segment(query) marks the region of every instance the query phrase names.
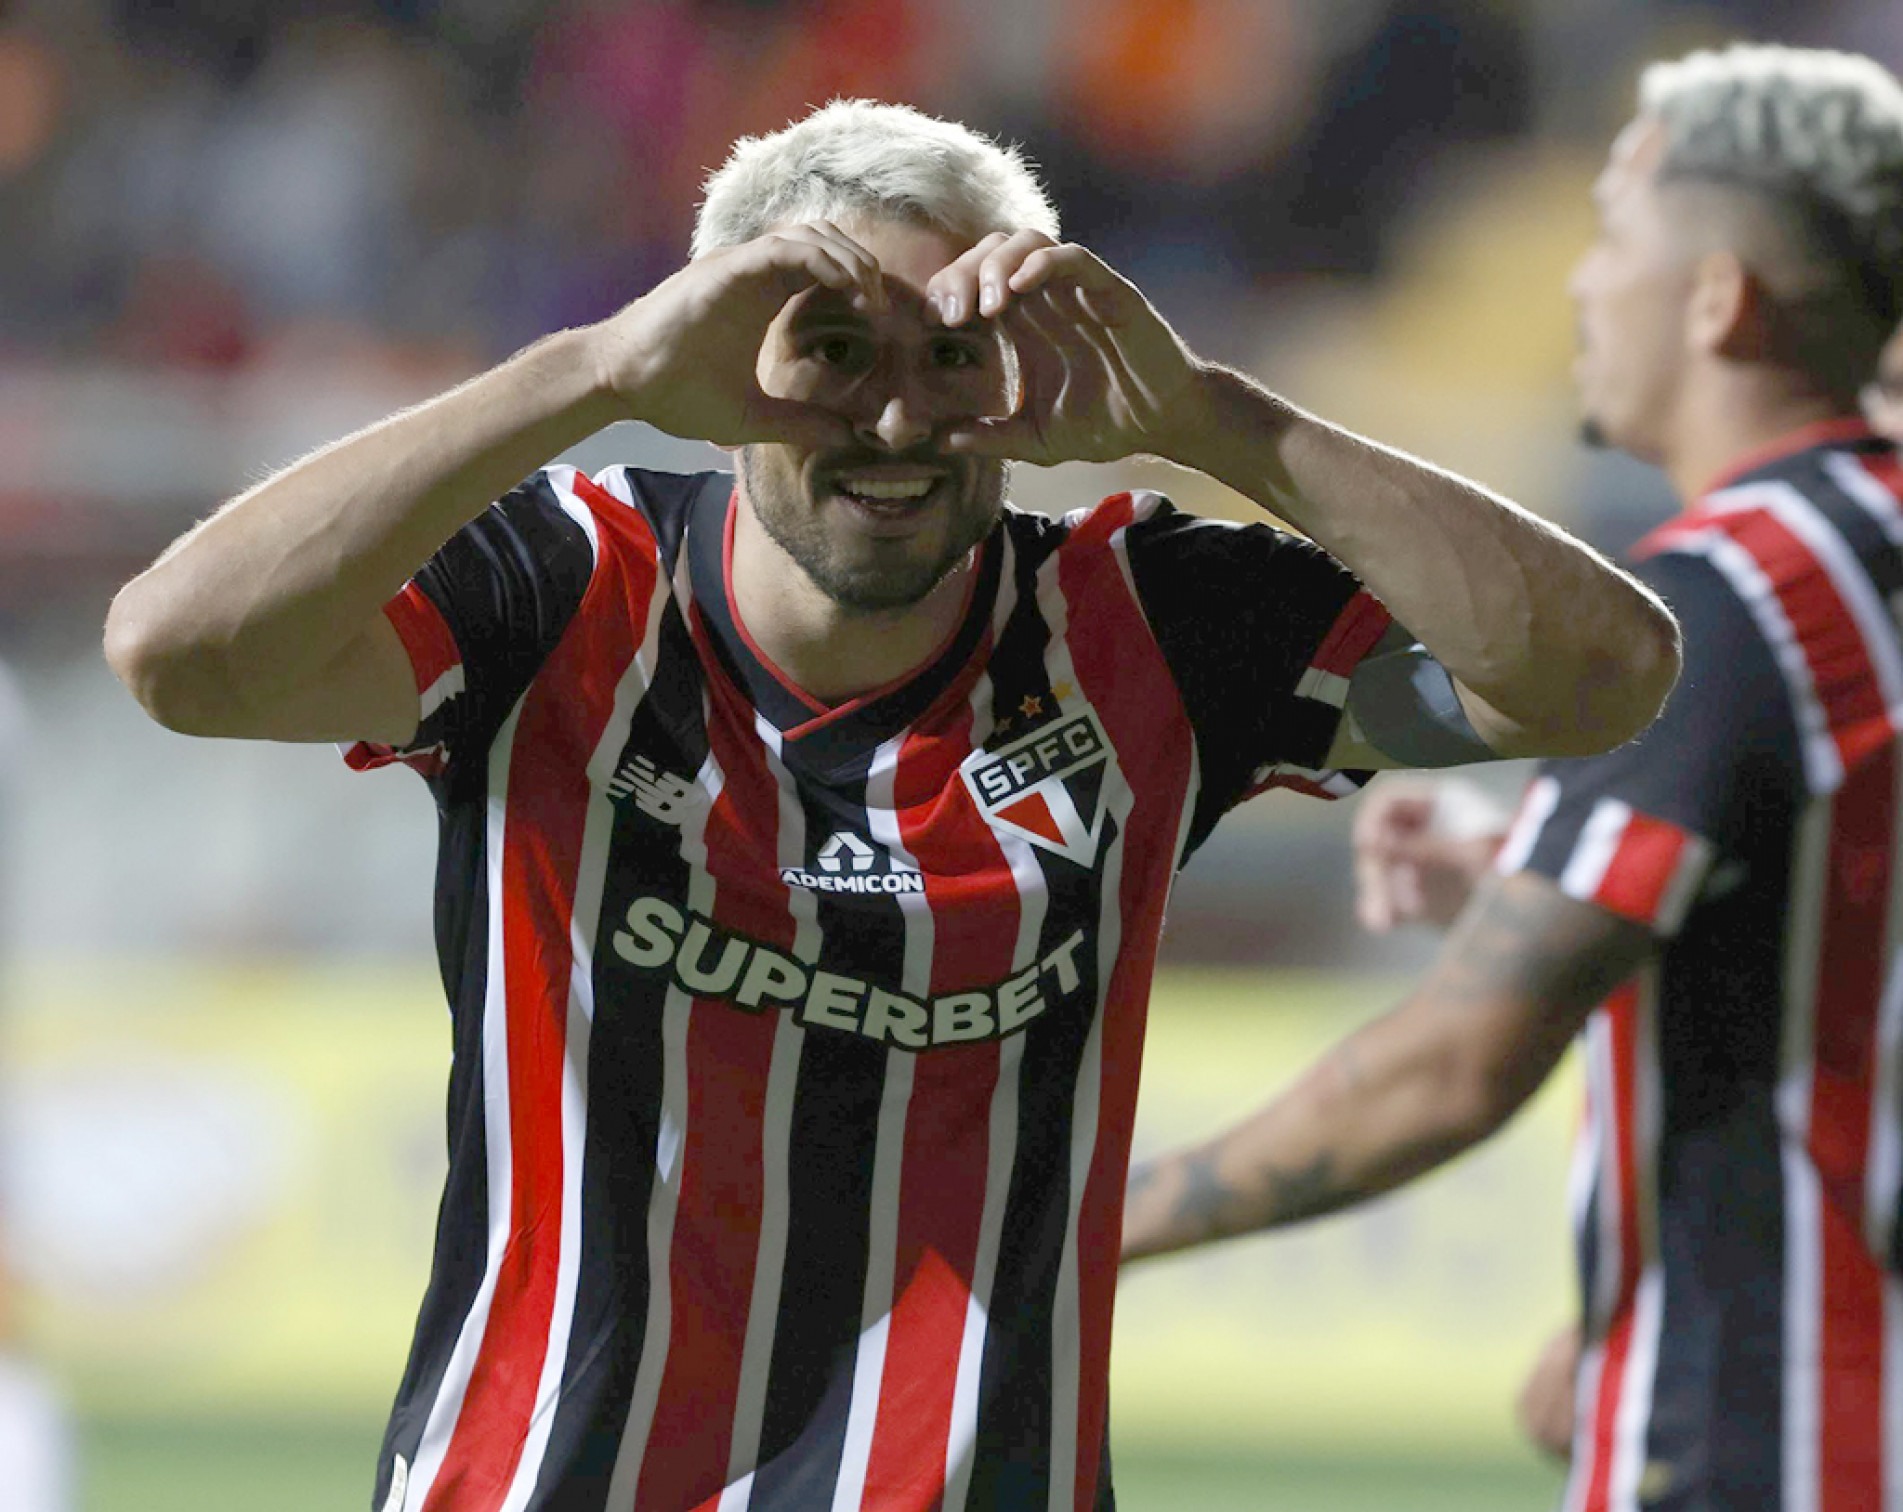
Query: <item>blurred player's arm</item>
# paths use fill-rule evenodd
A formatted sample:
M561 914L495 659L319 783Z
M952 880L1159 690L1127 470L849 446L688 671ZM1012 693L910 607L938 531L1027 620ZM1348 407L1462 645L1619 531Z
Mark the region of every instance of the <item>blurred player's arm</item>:
M817 283L884 299L877 262L835 232L800 226L700 258L609 320L545 339L480 377L300 460L239 497L185 535L116 596L106 623L106 655L115 672L156 720L185 733L290 740L367 739L400 745L416 731L420 704L410 661L381 608L453 533L558 453L615 420L634 417L676 434L725 443L779 439L837 443L844 428L837 417L761 392L755 370L766 327L792 295Z
M1539 874L1487 878L1426 976L1400 1005L1348 1036L1264 1108L1206 1144L1145 1162L1132 1173L1125 1211L1124 1258L1134 1259L1335 1212L1396 1187L1459 1154L1497 1130L1544 1080L1595 1004L1646 960L1656 945L1650 930L1566 895Z

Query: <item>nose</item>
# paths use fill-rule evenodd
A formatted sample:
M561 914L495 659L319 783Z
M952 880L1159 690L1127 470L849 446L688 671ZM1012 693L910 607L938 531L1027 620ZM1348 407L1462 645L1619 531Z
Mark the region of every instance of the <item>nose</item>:
M929 439L934 429L931 417L915 395L902 392L892 392L884 397L884 403L858 427L863 440L876 443L884 449L896 452L904 451Z
M854 428L863 443L898 453L930 439L938 419L932 396L903 354L888 351L867 376L859 394Z

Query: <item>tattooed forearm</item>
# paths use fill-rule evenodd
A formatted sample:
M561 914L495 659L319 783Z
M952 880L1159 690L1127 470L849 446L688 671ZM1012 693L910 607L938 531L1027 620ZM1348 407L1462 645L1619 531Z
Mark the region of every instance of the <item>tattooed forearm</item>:
M1127 1258L1181 1248L1323 1215L1354 1204L1368 1194L1337 1180L1334 1161L1326 1152L1299 1166L1255 1165L1238 1176L1224 1174L1221 1147L1211 1146L1144 1164L1133 1171L1128 1189L1124 1249Z
M1154 1253L1333 1213L1411 1180L1490 1135L1544 1079L1596 1001L1642 964L1656 944L1647 930L1570 897L1549 881L1524 874L1485 883L1425 980L1394 1010L1360 1027L1264 1108L1201 1148L1163 1158L1140 1171L1132 1185L1125 1232L1126 1256Z

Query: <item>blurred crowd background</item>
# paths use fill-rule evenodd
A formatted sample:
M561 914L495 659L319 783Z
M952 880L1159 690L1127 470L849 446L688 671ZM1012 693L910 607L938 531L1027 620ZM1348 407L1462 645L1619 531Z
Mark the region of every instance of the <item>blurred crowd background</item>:
M680 265L701 180L732 142L840 94L904 100L1020 142L1047 173L1070 235L1134 278L1201 352L1248 368L1302 404L1474 474L1611 548L1669 508L1658 478L1574 445L1565 274L1592 227L1587 188L1644 60L1735 37L1851 47L1903 64L1903 8L1893 0L225 0L0 0L0 658L14 670L1 702L8 1067L0 1068L0 1213L23 1288L15 1318L86 1411L142 1412L179 1379L217 1405L272 1397L290 1368L330 1404L379 1411L399 1367L435 1196L443 1037L427 957L433 815L409 777L349 778L332 752L189 742L148 726L102 668L97 635L110 592L191 521L278 463L483 368L548 329L602 317ZM1326 1021L1381 1005L1359 973L1405 970L1419 946L1369 943L1350 920L1344 809L1279 799L1236 818L1185 875L1166 948L1180 984L1207 967L1330 971ZM1359 1262L1278 1261L1282 1283L1337 1288L1341 1318L1359 1316L1356 1287L1422 1257L1453 1290L1412 1297L1417 1319L1469 1300L1502 1328L1524 1321L1483 1253L1488 1192L1533 1193L1554 1241L1522 1312L1557 1297L1559 1198L1543 1198L1545 1147L1473 1186L1462 1223L1352 1231ZM711 451L622 425L584 449L584 461L711 466ZM1132 469L1023 470L1015 493L1032 507L1073 508ZM1214 1119L1191 1055L1145 1101L1164 1125ZM1138 469L1191 507L1241 518L1248 507L1196 477ZM314 1288L346 1310L369 1233L375 1304L345 1327L309 1303ZM304 1308L290 1334L219 1332L290 1295ZM1288 1066L1272 1059L1234 1087L1242 1103ZM362 1350L334 1371L303 1365L340 1341ZM105 1066L100 1045L151 1053Z
M1594 0L686 0L0 0L0 649L27 683L29 792L9 847L18 933L46 949L413 949L427 909L406 863L428 826L396 784L287 783L282 754L201 751L142 730L99 673L95 635L109 591L189 522L275 464L481 368L549 329L603 316L680 264L701 179L732 141L842 93L907 100L1022 143L1050 176L1069 233L1138 281L1201 351L1255 371L1302 403L1475 474L1608 545L1623 544L1662 508L1653 479L1573 447L1565 270L1590 231L1585 187L1645 57L1736 34L1903 54L1903 11L1890 0ZM1336 888L1307 885L1270 906L1278 868L1239 867L1226 849L1202 866L1206 904L1182 909L1178 941L1192 955L1330 962L1351 948ZM587 458L701 466L712 455L627 428ZM1077 469L1020 478L1021 499L1071 508L1100 482ZM1227 514L1244 507L1191 478L1167 481L1186 504ZM1324 819L1290 813L1302 836Z

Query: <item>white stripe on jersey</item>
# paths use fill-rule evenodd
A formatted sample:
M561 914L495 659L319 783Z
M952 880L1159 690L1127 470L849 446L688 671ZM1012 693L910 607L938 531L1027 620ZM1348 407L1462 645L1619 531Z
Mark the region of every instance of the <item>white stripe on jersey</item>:
M1675 936L1680 929L1704 881L1714 854L1714 847L1704 837L1682 830L1684 841L1670 878L1662 891L1653 922L1654 931L1666 937Z
M959 1349L946 1453L944 1512L964 1512L974 1465L979 1393L992 1294L1012 1173L1016 1163L1019 1090L1025 1035L1015 1034L1000 1041L998 1070L988 1114L986 1179L964 1327ZM1013 954L1013 975L1027 967L1036 959L1048 902L1044 876L1033 847L1021 838L992 831L1014 877L1019 904L1019 926ZM980 677L972 695L974 745L979 747L991 732L992 685L988 672Z
M1625 1364L1614 1431L1614 1449L1608 1487L1608 1512L1643 1512L1640 1492L1648 1467L1648 1436L1662 1322L1664 1276L1656 1262L1648 1264L1638 1282L1634 1300L1631 1339Z
M1538 776L1531 782L1493 863L1494 870L1502 876L1520 871L1526 864L1545 825L1557 808L1560 796L1560 785L1556 777Z
M1100 875L1096 990L1091 1007L1092 1022L1077 1072L1073 1104L1066 1225L1053 1304L1049 1507L1074 1512L1078 1466L1078 1433L1081 1402L1081 1284L1078 1249L1081 1206L1095 1156L1101 1096L1102 1054L1105 1008L1122 941L1121 879L1135 797L1119 764L1112 761L1106 769L1100 802L1116 824L1116 838L1105 854ZM1046 650L1046 673L1052 683L1077 681L1068 643L1069 614L1056 570L1051 571L1049 600L1040 584L1040 599L1052 634ZM1131 588L1126 566L1124 583Z
M1603 797L1596 800L1558 880L1560 890L1578 901L1592 902L1615 856L1633 813L1629 805L1617 799Z
M1638 1258L1625 1256L1620 1216L1632 1195L1623 1191L1619 1160L1619 1144L1627 1117L1618 1097L1612 1029L1607 1013L1599 1011L1588 1020L1585 1049L1596 1117L1593 1132L1596 1138L1597 1235L1590 1237L1595 1246L1594 1295L1586 1299L1588 1332L1600 1337L1608 1331L1619 1300L1624 1269L1629 1259L1636 1267Z
M863 1291L861 1321L841 1466L834 1490L832 1512L860 1512L878 1418L894 1296L906 1126L917 1061L912 1053L890 1048L884 1052L884 1078L875 1147L868 1235L868 1262ZM894 863L917 870L916 859L904 848L894 804L897 763L907 735L903 732L878 746L869 765L866 792L868 830ZM918 1002L930 999L934 929L928 900L923 893L897 895L904 922L902 985Z
M667 600L658 583L650 596L647 621L639 648L616 689L609 719L587 765L590 791L570 918L571 974L561 1089L562 1153L562 1201L556 1285L545 1356L522 1452L501 1512L521 1512L534 1492L558 1408L567 1358L581 1258L582 1180L586 1149L588 1075L593 1014L593 963L615 813L608 791L637 710L652 688L662 614Z
M512 1226L512 1143L510 1138L506 974L503 952L503 875L510 766L521 713L519 701L497 733L488 758L485 851L487 878L487 950L482 1037L489 1235L484 1274L464 1320L422 1430L399 1512L423 1506L446 1457L487 1328L491 1304Z
M1631 1126L1629 1133L1633 1154L1633 1190L1623 1197L1632 1203L1639 1273L1634 1298L1632 1332L1620 1393L1609 1499L1615 1512L1640 1512L1640 1489L1647 1468L1648 1438L1662 1324L1664 1273L1659 1259L1657 1167L1663 1112L1658 1046L1659 965L1656 960L1641 968L1635 979L1634 1004Z
M1765 507L1809 550L1824 571L1852 616L1877 679L1878 689L1893 726L1903 727L1903 653L1898 647L1896 625L1853 549L1818 507L1789 484L1768 484L1734 491L1747 497L1744 503ZM1720 494L1715 502L1719 509L1730 509L1729 494Z
M594 565L598 565L600 558L599 528L592 509L575 491L575 482L578 476L577 470L570 465L551 465L543 473L549 483L561 508L582 528L588 540Z
M647 1215L648 1309L637 1372L609 1486L609 1505L632 1506L649 1442L672 1339L671 1259L674 1227L683 1186L688 1108L687 1039L693 999L674 983L665 992L662 1020L662 1093L655 1168ZM726 778L710 746L696 779L706 801L693 805L680 824L680 857L688 865L687 907L704 918L714 917L716 885L707 865L705 822L723 789ZM714 722L707 696L703 689L703 725L710 730ZM683 549L676 575L677 595L688 555Z
M1587 1494L1593 1482L1596 1468L1596 1444L1593 1429L1604 1369L1606 1349L1603 1341L1584 1344L1578 1369L1575 1374L1574 1421L1570 1459L1559 1512L1582 1512Z
M444 671L419 696L419 724L430 717L449 699L464 692L466 686L465 667L459 659L455 664Z
M1903 550L1903 503L1854 456L1840 452L1828 452L1822 459L1823 468L1835 484L1875 522L1892 545Z
M1781 1512L1816 1512L1820 1493L1821 1382L1818 1371L1821 1343L1822 1269L1821 1198L1817 1175L1806 1150L1813 1090L1815 1016L1834 804L1827 797L1811 799L1797 822L1785 933L1785 1009L1776 1100L1783 1181L1784 1279L1781 1451L1784 1495Z
M728 1482L717 1512L743 1512L749 1505L758 1458L784 1281L785 1252L790 1228L790 1176L792 1128L805 1031L794 1014L782 1013L776 1026L763 1121L762 1197L761 1220L730 1442ZM777 792L777 858L782 868L805 865L806 820L794 778L784 763L781 731L755 710L755 732L762 743ZM816 898L810 891L787 886L784 893L795 931L791 954L806 965L817 963L821 945Z

